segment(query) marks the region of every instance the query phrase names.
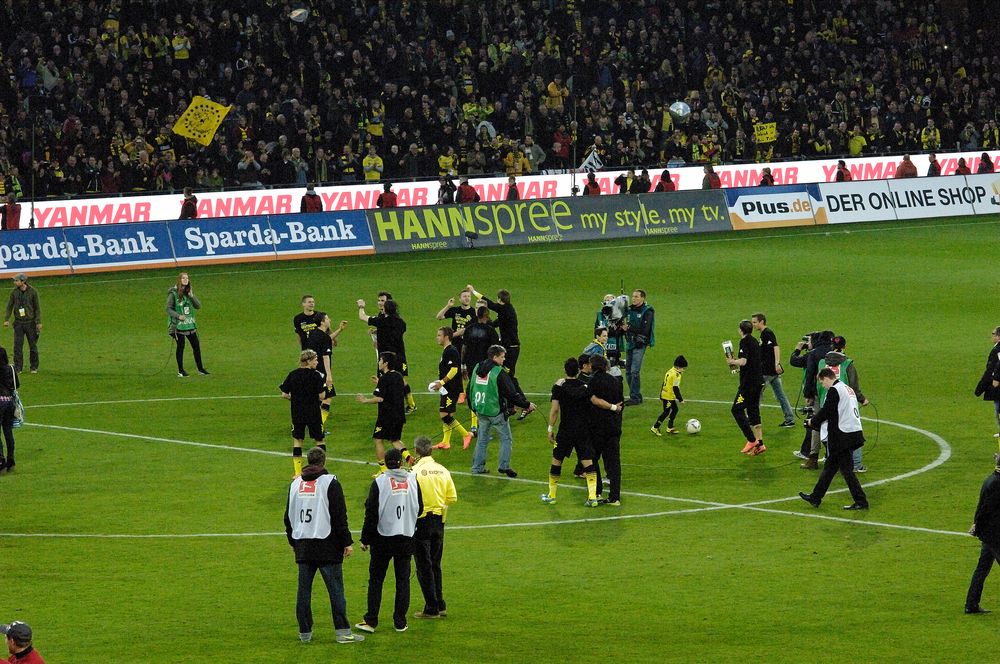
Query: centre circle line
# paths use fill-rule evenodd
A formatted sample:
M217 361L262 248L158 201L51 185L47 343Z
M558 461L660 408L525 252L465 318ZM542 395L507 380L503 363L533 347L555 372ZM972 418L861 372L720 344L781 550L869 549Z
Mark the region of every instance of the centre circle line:
M657 517L669 515L735 509L822 519L847 523L938 534L969 536L965 532L938 530L920 527L843 518L816 513L793 512L765 508L761 506L795 501L799 496L793 496L735 504L638 492L623 491L621 495L694 504L702 507L640 514L615 515L553 521L525 522L498 524L475 524L450 526L449 530L470 530L515 527L529 527ZM102 430L25 422L26 426L204 448L237 451L283 457L283 452ZM866 487L878 486L915 476L930 471L946 462L951 456L951 445L937 434L913 426L882 419L864 418L869 421L878 422L912 431L928 437L939 446L940 452L936 459L922 467L899 475L867 483ZM67 537L119 539L135 538L140 539L200 537L239 537L270 536L274 533L147 534L143 535L113 534L62 534L0 533L0 537ZM165 401L272 398L277 395L247 395L241 396L188 397L91 402L81 402L77 404L50 404L34 407L49 407L79 405L95 405ZM547 486L545 481L494 476L493 479ZM370 465L370 461L342 458L330 458L333 462ZM728 405L729 401L691 400L697 403ZM469 472L451 471L455 476L480 476ZM565 485L564 489L584 490L585 486ZM848 489L842 488L828 493L841 493Z

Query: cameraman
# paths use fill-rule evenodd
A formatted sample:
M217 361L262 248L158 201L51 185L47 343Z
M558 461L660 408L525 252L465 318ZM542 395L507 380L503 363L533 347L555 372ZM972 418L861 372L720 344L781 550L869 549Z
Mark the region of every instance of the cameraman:
M804 373L801 393L806 401L805 412L807 416L811 416L815 410L817 393L817 375L819 368L819 363L833 348L832 342L834 334L831 330L820 332L813 332L802 337L801 341L795 347L789 360L792 366L803 369ZM799 467L805 469L814 470L818 468L818 450L820 441L818 432L813 430L807 430L802 444L799 451L794 455L805 460ZM813 448L817 450L816 454L812 453Z
M625 346L625 335L623 327L623 321L628 303L624 295L617 297L608 293L604 296L602 308L597 312L594 326L595 332L603 328L608 329L608 337L605 347L605 354L610 366L609 374L621 377L622 353Z
M647 348L655 345L654 322L654 310L646 302L646 292L641 289L635 289L631 295L631 305L628 310L622 328L625 332L626 346L626 371L629 390L629 398L625 401L625 405L640 405L642 401L640 382L640 376L643 359Z

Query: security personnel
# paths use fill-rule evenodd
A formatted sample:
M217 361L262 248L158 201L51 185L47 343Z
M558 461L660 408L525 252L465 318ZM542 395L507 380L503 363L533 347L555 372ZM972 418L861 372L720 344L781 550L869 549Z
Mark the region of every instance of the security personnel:
M820 429L820 438L828 443L828 458L812 492L798 494L801 498L815 507L819 506L834 476L838 471L842 474L852 496L853 504L844 507L845 510L867 510L869 506L867 497L854 472L852 451L863 446L865 440L862 430L862 424L854 391L847 385L836 379L834 370L827 366L818 373L819 380L827 391L825 402L818 412L806 421L806 426L812 429Z
M447 616L446 603L443 597L441 564L443 555L444 531L448 507L457 502L457 492L449 471L432 458L432 443L428 437L417 437L414 442L414 449L418 458L413 470L419 484L423 505L423 511L417 520L415 536L415 557L417 578L424 598L424 609L414 614L416 618L429 619Z
M459 353L452 343L453 329L445 326L438 329L436 338L437 344L443 347L442 357L439 363L439 377L431 386L432 391L440 391L443 386L445 393L440 395L439 412L442 421L443 433L443 441L436 446L441 449L449 449L452 432L456 431L463 440L463 449L467 449L471 442L472 436L454 416L457 409L458 400L463 388L461 369L461 361Z
M325 469L326 452L315 446L307 454L308 464L290 485L284 519L286 536L295 553L299 574L296 608L300 641L307 642L311 641L313 622L311 603L312 583L317 569L321 572L329 593L337 643L362 642L365 637L351 633L343 587L342 563L344 559L353 553L353 541L349 527L343 490L336 477Z
M414 474L401 469L402 453L396 449L390 449L385 456L386 472L378 475L372 483L365 505L365 518L361 536L361 548L370 552L367 611L362 622L354 626L361 631L373 633L377 627L383 586L389 562L393 561L395 584L395 599L393 615L394 626L397 632L406 631L410 594L410 564L414 549L414 535L418 516L423 510L419 485Z
M500 435L500 447L498 472L512 478L518 475L510 466L510 462L513 442L509 423L507 419L509 404L519 406L529 413L536 410L536 405L528 401L517 388L512 378L504 369L504 362L507 350L502 346L496 345L488 349L488 359L475 367L470 378L469 395L470 407L478 414L480 426L471 470L472 474L484 474L490 472L485 467L487 450L491 437L492 429L497 429Z

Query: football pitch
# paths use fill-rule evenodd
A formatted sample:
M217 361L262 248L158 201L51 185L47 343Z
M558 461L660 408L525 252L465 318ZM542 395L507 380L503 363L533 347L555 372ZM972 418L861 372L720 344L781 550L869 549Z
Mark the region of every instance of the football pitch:
M200 301L199 334L209 376L177 377L163 307L177 269L34 279L44 311L41 372L22 377L28 423L17 431L17 470L0 475L1 622L24 620L34 628L36 646L49 662L313 662L346 661L510 662L585 661L643 662L986 661L995 656L1000 600L997 574L987 582L983 604L990 616L965 616L961 608L980 543L965 535L996 448L992 405L972 396L997 324L995 249L1000 218L772 230L714 235L264 264L192 267L188 270ZM436 312L468 282L490 296L506 287L519 314L522 348L517 376L540 411L513 425L515 480L497 475L497 441L491 442L487 476L470 475L471 453L457 445L434 456L454 473L460 501L449 511L444 560L445 620L411 622L403 635L391 630L392 574L386 582L379 630L362 644L336 645L322 581L314 585L314 641L299 644L294 611L296 568L283 532L282 515L291 471L288 405L276 387L297 362L298 342L290 324L304 292L315 295L318 309L349 322L332 359L337 396L328 426L329 467L343 483L356 541L372 472L374 406L356 404L353 393L370 392L375 355L354 301L364 297L372 312L378 290L391 291L407 324L407 353L418 406L403 436L441 436L436 401L425 388L437 375ZM802 376L786 362L800 335L827 328L845 336L871 406L865 409L868 512L843 512L850 499L839 476L819 510L797 499L818 477L791 455L803 438L802 428L784 429L770 389L762 399L766 455L741 456L743 439L728 410L738 384L724 363L721 341L738 338L737 323L762 310L781 344L785 388L794 402ZM656 311L656 346L646 353L642 381L646 403L624 411L622 506L585 509L585 486L566 470L555 505L543 505L551 450L545 436L549 387L589 341L601 297L642 287ZM678 353L688 357L679 421L701 420L701 434L653 437L660 380ZM357 544L344 569L349 618L358 623L365 609L368 555ZM411 614L423 606L413 578Z

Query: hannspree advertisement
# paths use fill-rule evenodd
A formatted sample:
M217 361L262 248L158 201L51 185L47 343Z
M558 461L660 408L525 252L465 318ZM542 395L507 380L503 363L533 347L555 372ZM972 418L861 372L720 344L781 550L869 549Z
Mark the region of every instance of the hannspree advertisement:
M466 247L568 241L731 230L724 198L720 192L695 191L641 195L622 195L527 201L517 201L368 211L368 218L373 241L378 253Z

